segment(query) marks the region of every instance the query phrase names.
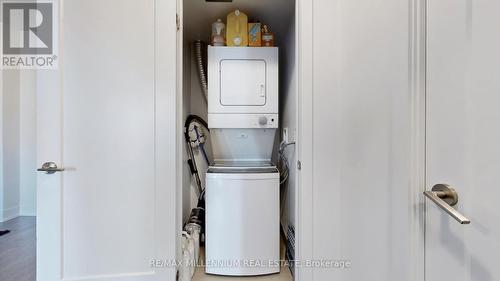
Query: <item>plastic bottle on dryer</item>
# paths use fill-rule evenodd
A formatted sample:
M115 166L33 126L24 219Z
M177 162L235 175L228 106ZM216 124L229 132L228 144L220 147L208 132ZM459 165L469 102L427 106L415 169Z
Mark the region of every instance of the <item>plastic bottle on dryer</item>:
M211 42L212 46L224 46L225 44L226 27L224 23L223 23L221 19L217 19L217 21L212 24L212 31Z
M227 41L227 46L239 46L244 47L248 46L248 18L246 14L238 10L234 10L236 11L230 13L227 17L226 33L227 33L226 37Z

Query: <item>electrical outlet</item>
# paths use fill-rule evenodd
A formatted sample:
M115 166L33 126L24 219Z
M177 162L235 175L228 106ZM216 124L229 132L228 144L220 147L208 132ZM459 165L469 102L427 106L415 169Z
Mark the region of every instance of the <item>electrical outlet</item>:
M289 137L288 128L283 128L283 141L287 143L289 142Z

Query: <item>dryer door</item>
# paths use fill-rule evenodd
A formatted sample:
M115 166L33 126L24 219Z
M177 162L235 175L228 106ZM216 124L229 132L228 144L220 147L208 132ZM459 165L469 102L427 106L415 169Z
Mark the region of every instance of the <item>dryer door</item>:
M228 60L222 60L220 63L221 80L220 95L220 103L224 106L262 106L266 104L266 62L263 60L239 60L232 59Z

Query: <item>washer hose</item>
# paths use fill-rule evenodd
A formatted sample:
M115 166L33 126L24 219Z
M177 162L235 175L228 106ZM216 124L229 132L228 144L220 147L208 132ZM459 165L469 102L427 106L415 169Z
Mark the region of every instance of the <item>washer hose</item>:
M200 82L200 84L206 103L208 100L208 88L207 75L206 68L203 57L205 49L206 49L206 45L203 41L199 40L195 40L193 44L193 50L195 62L196 66L198 70L198 74Z

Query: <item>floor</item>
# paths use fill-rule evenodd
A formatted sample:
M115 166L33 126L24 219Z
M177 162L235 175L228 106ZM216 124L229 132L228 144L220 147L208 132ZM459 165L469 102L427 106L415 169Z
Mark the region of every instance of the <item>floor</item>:
M202 269L197 271L194 276L193 281L291 281L293 280L290 273L288 269L282 269L280 273L266 276L258 277L229 277L210 275L205 274Z
M293 279L289 267L282 267L279 274L275 274L258 277L228 277L212 275L205 274L205 273L202 267L201 267L196 270L192 281L292 281ZM282 259L284 259L285 249L284 244L282 240L281 253ZM202 247L200 250L201 259L204 259L204 250Z
M9 229L11 232L0 237L0 281L35 281L36 263L36 217L19 217L17 218L0 224L0 230ZM259 277L228 277L209 275L204 273L203 268L199 268L195 274L193 281L239 281L243 280L250 281L293 281L289 268L284 267L279 274L275 274Z
M35 281L36 263L36 217L19 217L0 224L0 230L10 230L11 232L0 237L0 281Z

